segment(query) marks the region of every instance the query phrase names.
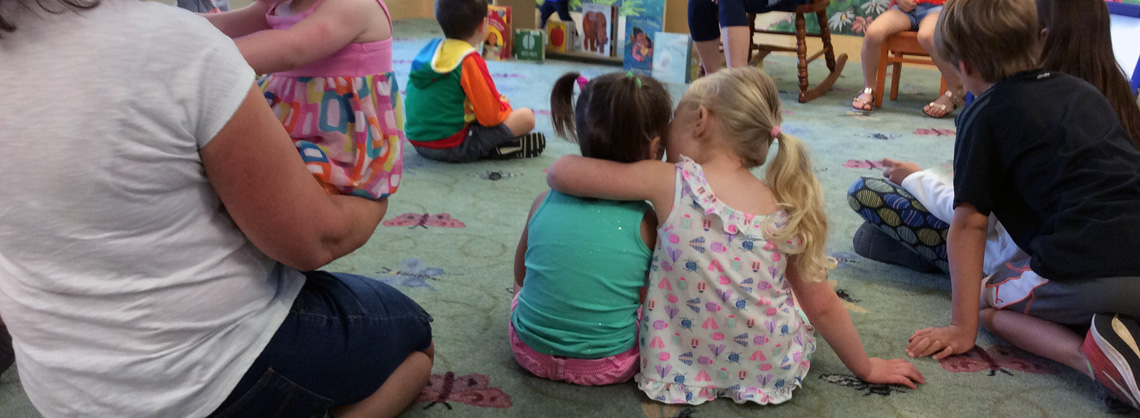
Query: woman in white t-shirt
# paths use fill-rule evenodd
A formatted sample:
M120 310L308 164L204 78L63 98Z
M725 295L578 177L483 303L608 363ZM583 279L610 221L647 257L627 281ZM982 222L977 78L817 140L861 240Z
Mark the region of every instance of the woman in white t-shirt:
M432 362L430 316L410 299L382 283L358 276L309 272L365 244L386 211L388 202L325 194L305 168L290 139L254 84L254 75L230 39L200 17L164 4L131 0L0 0L0 179L0 315L12 334L20 379L33 404L46 416L291 416L306 417L330 411L337 416L393 416L412 401L428 380Z

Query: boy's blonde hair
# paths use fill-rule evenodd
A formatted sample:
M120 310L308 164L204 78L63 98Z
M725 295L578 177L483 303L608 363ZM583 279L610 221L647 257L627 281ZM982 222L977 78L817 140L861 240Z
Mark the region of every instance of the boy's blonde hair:
M956 68L961 60L977 72L985 82L995 82L1019 72L1036 68L1038 64L1037 46L1038 42L1037 10L1034 0L949 0L944 4L934 34L934 48L936 53Z
M781 103L773 79L754 66L721 70L694 82L678 107L704 108L717 119L730 144L747 168L763 166L773 140L779 141L777 155L767 168L765 180L788 215L788 222L783 227L767 227L767 238L780 245L781 251L798 256L796 267L802 279L813 282L825 280L827 270L835 267L836 262L824 254L827 226L827 220L823 206L823 192L814 174L806 146L796 138L785 133L772 137L773 128L782 124Z

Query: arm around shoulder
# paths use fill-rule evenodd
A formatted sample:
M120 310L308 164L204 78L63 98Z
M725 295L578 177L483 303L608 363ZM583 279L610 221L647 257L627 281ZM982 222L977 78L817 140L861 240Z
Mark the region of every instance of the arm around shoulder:
M559 158L549 169L546 182L553 190L572 195L586 197L616 200L647 200L652 202L660 219L665 219L672 207L675 173L675 167L671 164L659 161L648 160L631 163L621 163L610 161L570 155Z
M280 122L267 106L259 89L253 85L239 108L217 135L199 151L208 179L236 224L258 249L277 261L301 270L316 269L358 248L367 241L387 210L387 200L373 201L357 197L327 195L308 171Z

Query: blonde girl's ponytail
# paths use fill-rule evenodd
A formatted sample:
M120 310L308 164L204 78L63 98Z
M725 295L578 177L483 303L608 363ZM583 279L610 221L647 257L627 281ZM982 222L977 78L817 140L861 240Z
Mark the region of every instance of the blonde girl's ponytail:
M688 95L697 103L681 103L688 106L703 106L717 118L728 142L747 168L764 165L773 140L778 144L777 156L768 165L765 180L788 215L788 224L778 228L773 225L767 228L767 238L780 244L781 250L796 257L798 271L806 281L820 281L825 279L827 270L835 267L836 262L825 254L827 219L824 211L822 190L814 174L806 145L791 135L781 132L782 114L778 91L772 79L760 70L752 67L725 69L694 82Z
M776 156L770 163L766 173L766 179L776 198L785 208L788 213L788 223L784 228L775 230L769 237L777 242L792 242L796 248L788 253L798 254L798 270L803 279L812 282L826 280L827 271L836 266L835 260L825 255L825 249L828 221L824 212L822 188L814 174L807 148L800 140L791 135L781 133L777 135L778 150Z

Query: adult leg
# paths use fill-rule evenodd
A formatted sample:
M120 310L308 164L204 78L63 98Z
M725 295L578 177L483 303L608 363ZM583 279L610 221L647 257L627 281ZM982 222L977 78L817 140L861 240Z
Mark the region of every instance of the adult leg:
M554 14L557 9L557 5L561 2L546 0L540 7L540 29L545 29L548 19Z
M918 41L921 47L930 53L932 59L946 81L947 85L947 94L943 95L924 108L924 113L935 118L943 117L953 111L964 98L964 87L955 70L954 65L934 53L933 40L933 35L938 20L939 12L931 12L925 16L919 25L918 34Z
M212 417L309 417L330 409L345 416L389 417L399 414L427 384L434 352L431 337L430 316L416 303L390 286L362 276L307 272L305 286L295 301L290 312L269 343Z
M360 402L350 405L332 409L332 414L338 418L368 418L395 417L414 401L426 385L430 377L434 358L434 343L427 350L414 352L409 355L405 360L372 395Z
M691 36L696 46L697 52L706 74L712 74L720 69L722 56L720 50L720 38L718 5L710 0L689 0L688 5L688 22Z
M910 260L908 255L895 250L898 245L919 256L928 263L943 271L948 271L945 237L950 226L931 213L912 195L901 187L880 178L865 177L856 181L849 189L848 202L851 208L884 235L875 241L883 244L868 246L865 240L872 237L860 236L854 242L856 251L865 257L884 262L901 265L923 272L931 272L930 267Z
M748 65L748 53L751 46L750 33L750 29L746 26L729 26L721 28L721 38L725 52L726 66L730 68L743 67Z
M747 0L718 0L717 5L721 36L726 62L728 68L742 67L748 65L748 54L751 43L749 26L751 22L746 18L749 10L761 10L767 8L767 1Z
M896 7L890 8L874 20L868 27L865 33L861 52L864 83L862 92L854 100L852 106L860 110L873 110L873 94L867 91L876 85L877 72L879 64L882 44L887 37L911 28L910 17Z

